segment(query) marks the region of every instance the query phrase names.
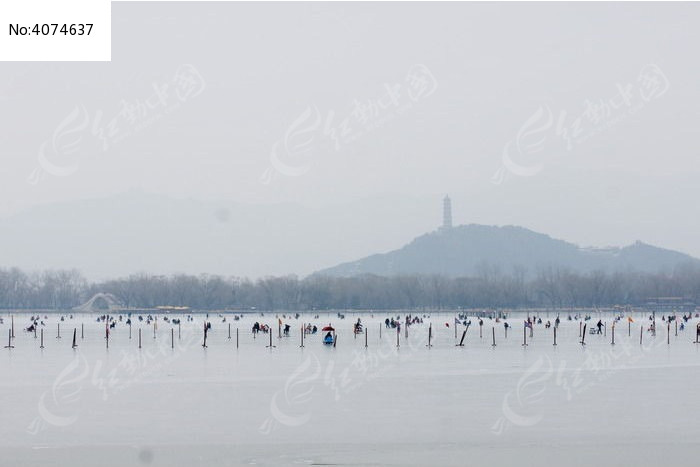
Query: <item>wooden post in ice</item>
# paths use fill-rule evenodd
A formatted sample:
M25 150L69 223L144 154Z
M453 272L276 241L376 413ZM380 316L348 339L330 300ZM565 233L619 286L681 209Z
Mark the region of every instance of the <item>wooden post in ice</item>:
M405 338L408 339L408 330L409 326L407 322L405 325Z
M495 327L492 327L492 347L494 347L496 346L495 333Z
M42 327L40 334L40 349L42 349L44 348L43 341L43 329Z
M454 324L454 328L455 340L457 339L458 331L458 326L459 324L456 317L455 316Z
M132 324L133 323L129 322L129 339L133 338L132 337Z
M178 323L178 338L180 341L181 337L181 325L179 321Z
M174 328L171 327L171 349L174 349Z
M4 347L7 348L14 348L14 346L12 344L12 330L10 329L8 329L8 345Z
M142 348L141 341L141 328L139 328L138 337L138 345L139 343L138 348L140 349Z
M678 334L678 320L676 319L674 319L675 327L675 336L679 335Z
M668 322L667 325L667 344L670 345L670 322Z
M397 327L397 331L396 334L397 338L396 345L398 349L400 346L400 328Z
M381 340L382 332L382 323L379 323L379 336Z
M236 331L236 348L240 347L239 346L239 328L237 328Z
M37 327L35 324L34 329L34 337L36 340L37 336Z
M154 321L153 326L153 338L156 339L156 321Z
M524 325L523 330L523 342L522 346L527 346L527 329Z
M580 343L582 344L580 345L585 345L585 338L587 326L587 324L583 326L583 332L581 336L582 338Z
M281 338L282 337L281 332L281 322L278 318L278 338Z
M369 327L365 328L365 348L369 347L368 346L368 328Z
M643 325L641 325L640 328L640 345L642 344L643 336Z
M462 336L460 340L459 344L455 345L458 346L464 346L464 342L467 331L467 329L465 329L462 334Z
M206 343L207 339L207 324L205 320L204 324L203 333L203 342L202 347L205 348L207 347Z
M429 327L428 340L428 344L425 346L429 348L432 347L432 342L431 344L432 336L432 323L430 323Z
M480 338L483 338L483 325L480 321L479 326L479 330L480 328L479 334L480 332Z
M108 350L109 346L109 329L107 329L106 336L106 347Z
M504 326L505 335L505 339L507 339L508 327Z
M604 325L604 338L607 334L607 321Z
M300 348L303 348L304 346L304 325L302 322L301 331L301 335L300 339L301 343L300 344Z
M269 336L269 345L265 347L271 349L274 347L273 342L272 334L273 334L271 329L268 330Z
M232 324L228 323L228 339L231 339L231 325Z
M579 325L579 337L582 337L582 323L580 320Z
M61 338L60 333L60 323L61 322L57 323L57 334L56 338L60 339Z
M628 337L631 337L631 320L630 322L628 317Z
M75 349L77 347L76 338L77 330L78 329L74 328L73 340L72 344L72 348Z
M557 335L557 328L558 327L554 326L553 331L553 346L555 346L557 345L556 341Z
M612 332L612 338L611 345L615 345L615 323L613 322L611 330Z

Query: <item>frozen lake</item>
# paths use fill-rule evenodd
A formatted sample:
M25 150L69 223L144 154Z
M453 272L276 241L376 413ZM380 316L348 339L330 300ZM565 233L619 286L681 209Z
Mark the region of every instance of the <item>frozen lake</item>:
M700 346L694 344L696 317L677 333L658 317L656 337L647 331L648 318L635 313L629 337L626 317L615 326L615 346L611 345L613 315L593 314L588 328L601 319L608 324L603 335L585 334L585 345L580 345L579 322L563 318L553 346L553 328L545 329L546 315L523 347L523 315L511 315L507 340L502 322L485 319L481 337L477 318L473 318L462 348L455 345L465 327L460 325L455 339L454 314L432 314L400 334L400 348L396 346L396 330L383 328L387 314L347 314L343 321L334 314L281 319L291 325L290 337L278 338L276 314L247 315L238 321L211 313L207 348L202 347L203 314L194 314L194 321L182 319L181 331L158 318L155 338L152 324L134 321L131 340L128 327L122 322L112 329L107 350L104 325L93 315L74 315L61 323L61 339L56 339L58 314L50 314L44 328L44 349L40 349L40 339L22 329L29 324L29 314L14 313L15 338L0 358L2 414L0 465L288 465L592 465L694 465L700 437L699 410ZM306 322L337 327L337 347L322 345L322 333L308 336L300 348L300 326ZM272 326L274 349L264 333L253 338L251 328L254 320ZM6 346L11 316L4 312L0 340ZM359 315L369 334L354 336L352 325ZM426 347L430 322L433 330L432 347ZM73 329L77 329L77 349L71 349ZM138 348L138 328L142 333L142 349Z

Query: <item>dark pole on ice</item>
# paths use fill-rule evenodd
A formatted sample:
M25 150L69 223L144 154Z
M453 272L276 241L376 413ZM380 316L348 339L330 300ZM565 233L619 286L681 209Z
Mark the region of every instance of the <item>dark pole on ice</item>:
M585 345L585 338L587 325L584 325L583 328L583 333L581 337L582 337L581 341L581 345Z
M612 326L611 330L612 332L612 338L611 345L615 345L615 323L613 323Z
M138 344L139 344L138 348L140 349L142 348L141 341L141 328L139 328L138 339Z
M266 348L270 348L271 349L274 347L273 342L272 334L273 334L271 329L268 331L269 335L269 346L266 346Z
M72 348L75 349L77 346L76 341L76 337L77 329L74 328L73 340L72 344Z
M12 344L12 330L10 329L8 329L8 345L4 347L10 349L15 347Z
M60 335L60 323L61 322L57 323L57 337L55 337L59 339L61 338Z
M462 336L460 340L459 344L455 345L458 346L464 346L464 342L467 331L467 329L465 329L462 334Z
M40 334L41 340L40 345L40 349L43 349L44 348L43 341L43 329L42 327Z
M171 349L174 349L174 328L171 327Z
M557 335L557 326L555 325L553 329L553 346L555 346L557 345L556 341Z
M525 326L523 328L523 343L522 345L523 347L528 345L526 340L527 336L526 331L527 333L527 330Z
M492 327L492 347L494 347L496 346L495 333L495 327Z

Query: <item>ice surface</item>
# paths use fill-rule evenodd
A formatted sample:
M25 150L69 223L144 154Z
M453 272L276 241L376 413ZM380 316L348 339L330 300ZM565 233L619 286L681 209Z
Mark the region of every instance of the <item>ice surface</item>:
M674 325L667 345L667 326L658 316L656 337L647 332L648 318L636 313L629 337L626 319L617 324L612 346L611 315L593 313L589 328L600 318L608 324L606 335L585 335L586 346L580 344L579 322L563 320L553 347L553 330L537 324L523 347L523 315L512 315L507 321L513 326L505 340L503 324L486 319L480 339L477 318L473 318L463 347L456 347L453 313L427 314L424 323L410 326L408 340L401 329L400 348L396 348L396 330L382 327L388 313L348 314L342 321L333 313L280 318L292 327L290 337L278 338L276 313L248 315L238 321L211 313L207 348L202 347L203 314L195 314L193 323L183 320L181 340L177 329L159 319L155 339L152 325L135 321L130 340L128 327L122 322L113 329L106 349L104 323L96 323L96 315L77 315L61 323L61 339L56 338L57 313L45 320L43 351L34 335L21 329L28 324L29 314L14 313L15 329L14 349L0 349L2 417L0 465L288 465L292 464L397 465L693 465L699 437L698 397L700 346L695 344L695 317L676 337ZM323 346L321 333L306 338L304 348L300 348L300 326L308 321L321 327L331 322L338 331L337 347ZM251 327L255 320L273 327L273 349L266 334L252 338ZM366 349L364 335L353 336L352 325L359 315L368 330ZM0 340L6 346L11 315L2 313ZM430 322L433 330L432 348L426 347ZM77 349L71 349L73 328L77 329ZM554 320L554 312L540 314L543 320ZM138 328L142 330L142 349L138 348ZM85 339L80 339L81 323L85 326ZM497 345L492 347L492 327ZM175 338L171 350L171 327ZM643 344L638 341L643 326Z

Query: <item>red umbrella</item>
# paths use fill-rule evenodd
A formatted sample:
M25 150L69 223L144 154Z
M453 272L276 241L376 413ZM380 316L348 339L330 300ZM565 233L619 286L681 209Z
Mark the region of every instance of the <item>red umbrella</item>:
M331 326L329 325L322 328L322 331L334 331L334 328Z

